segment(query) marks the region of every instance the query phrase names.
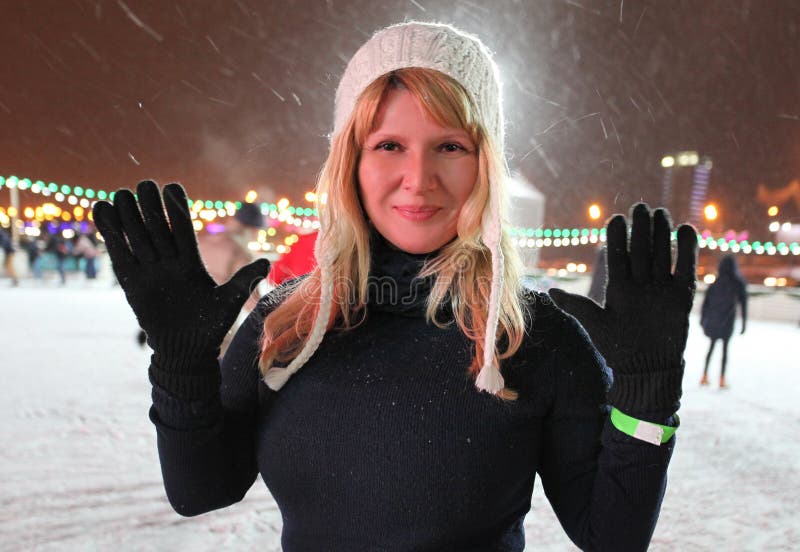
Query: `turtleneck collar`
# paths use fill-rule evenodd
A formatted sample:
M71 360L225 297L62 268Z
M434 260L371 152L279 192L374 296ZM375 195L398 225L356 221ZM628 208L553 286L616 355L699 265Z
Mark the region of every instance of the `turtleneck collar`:
M389 242L376 230L372 228L370 234L371 269L368 290L368 308L380 311L394 313L412 317L424 316L428 297L436 277L419 278L418 275L426 261L436 256L437 252L422 254L411 254L397 248Z

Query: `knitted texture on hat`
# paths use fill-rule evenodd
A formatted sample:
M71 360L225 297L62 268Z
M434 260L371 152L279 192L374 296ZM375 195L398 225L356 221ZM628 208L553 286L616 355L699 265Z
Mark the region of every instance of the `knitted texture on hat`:
M489 51L478 38L445 24L411 22L391 26L379 31L357 51L348 64L336 92L334 125L333 136L340 132L353 110L359 96L367 86L379 77L396 69L415 67L437 70L456 80L465 88L478 110L483 126L490 135L498 151L502 152L504 147L504 123L502 115L500 85L497 68Z

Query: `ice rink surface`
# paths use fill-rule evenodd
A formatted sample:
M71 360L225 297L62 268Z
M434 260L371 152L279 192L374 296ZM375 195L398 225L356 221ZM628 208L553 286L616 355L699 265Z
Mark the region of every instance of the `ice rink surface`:
M260 479L243 502L225 510L186 520L173 512L164 497L156 450L154 428L146 416L150 403L147 370L149 352L134 342L138 327L120 289L101 281L89 285L72 281L64 289L49 283L35 287L27 281L20 288L0 288L3 311L2 346L2 447L0 461L0 550L51 551L280 550L280 513ZM693 319L686 355L687 362L678 441L669 474L670 480L651 551L735 550L800 550L800 441L797 428L800 424L800 326L788 323L750 321L746 335L736 335L730 345L727 391L698 385L708 342ZM549 551L574 550L554 516L537 483L532 512L526 518L527 549ZM717 381L720 359L713 358L711 380Z

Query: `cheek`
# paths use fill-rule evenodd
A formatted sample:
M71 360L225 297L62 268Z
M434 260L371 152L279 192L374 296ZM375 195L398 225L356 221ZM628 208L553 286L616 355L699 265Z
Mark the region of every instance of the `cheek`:
M477 161L470 163L465 163L458 166L451 174L450 182L451 182L453 194L457 202L462 206L470 196L476 184L478 176L478 166Z
M363 207L368 217L373 218L379 201L380 191L380 177L379 179L380 170L370 162L362 159L359 164L357 173L358 181L358 190L360 199Z

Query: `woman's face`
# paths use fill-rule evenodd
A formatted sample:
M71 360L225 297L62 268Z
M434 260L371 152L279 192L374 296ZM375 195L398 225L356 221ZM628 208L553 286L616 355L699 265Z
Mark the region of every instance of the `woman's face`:
M358 168L358 177L361 199L367 215L379 232L391 243L404 251L417 254L435 251L452 240L456 235L457 220L462 207L472 191L478 177L478 155L476 147L465 130L441 126L430 118L406 89L394 89L387 94L379 109L374 129L366 138Z

